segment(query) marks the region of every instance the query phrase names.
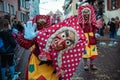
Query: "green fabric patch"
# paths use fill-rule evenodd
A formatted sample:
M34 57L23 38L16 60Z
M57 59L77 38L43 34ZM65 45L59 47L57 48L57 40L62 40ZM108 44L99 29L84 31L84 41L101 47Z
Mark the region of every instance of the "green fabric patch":
M95 47L91 50L94 51L95 51Z
M28 69L30 73L31 72L32 73L35 69L34 68L34 64L30 64Z
M84 54L87 54L86 50L84 50Z

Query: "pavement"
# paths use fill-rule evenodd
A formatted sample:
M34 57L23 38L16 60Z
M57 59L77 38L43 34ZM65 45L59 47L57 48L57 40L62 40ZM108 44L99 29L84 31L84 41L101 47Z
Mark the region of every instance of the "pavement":
M98 49L98 54L99 54L97 59L95 61L95 65L97 66L98 70L94 71L90 70L88 71L84 71L83 67L83 63L82 59L79 65L76 70L76 71L73 76L72 80L120 80L120 47L119 43L120 45L119 41L118 44L113 46L108 46L108 43L110 42L106 41L104 42L107 44L103 45L99 44L100 42L99 40L97 45ZM24 75L25 75L25 71L27 63L27 61L29 54L30 51L29 50L25 50L25 49L19 46L19 49L17 55L16 53L17 58L16 61L17 59L16 71L20 71L21 72L20 76L18 80L25 80Z
M88 71L84 71L83 64L83 60L82 60L77 68L77 69L74 75L72 80L120 80L120 40L119 42L120 38L120 37L118 37L117 44L110 46L109 45L109 44L111 40L108 36L103 37L102 39L98 40L97 49L98 47L98 58L94 61L96 62L94 62L98 69L99 70L94 71L90 70ZM106 44L100 44L100 43L102 41Z
M115 46L113 47L112 45L112 47L97 45L98 47L98 54L99 52L98 58L94 61L96 62L94 62L98 69L99 70L94 71L90 70L88 71L84 71L83 66L83 62L82 60L76 71L74 75L74 79L72 80L120 80L120 61L119 63L120 57L120 46Z

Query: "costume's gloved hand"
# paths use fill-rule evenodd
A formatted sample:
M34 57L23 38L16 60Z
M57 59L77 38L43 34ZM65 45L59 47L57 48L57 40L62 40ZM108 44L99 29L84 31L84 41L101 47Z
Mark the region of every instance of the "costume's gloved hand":
M44 52L40 54L39 53L38 58L42 61L49 61L47 60L51 61L52 60L49 52Z
M43 55L39 54L38 57L39 60L43 61L47 61L47 58L45 54L41 54Z
M95 33L95 37L97 38L101 36L100 35L99 33Z
M51 60L52 60L50 56L50 53L48 52L44 52L38 55L38 59L41 61L39 65L45 64L49 65L53 63L52 62Z
M14 34L18 34L18 30L14 28L13 27L12 31Z
M32 21L28 21L27 24L24 24L24 38L30 40L31 40L36 37L36 36L38 33L38 31L35 31L36 27L36 23L32 24Z

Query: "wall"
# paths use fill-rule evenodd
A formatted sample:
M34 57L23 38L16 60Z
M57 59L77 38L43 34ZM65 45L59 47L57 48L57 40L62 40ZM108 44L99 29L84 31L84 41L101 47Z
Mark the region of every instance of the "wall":
M109 10L107 9L107 5L111 5L108 3L108 0L105 0L105 13L102 14L104 14L104 18L106 23L112 18L115 18L117 15L120 19L120 8L115 10ZM119 4L120 2L120 1L118 2Z

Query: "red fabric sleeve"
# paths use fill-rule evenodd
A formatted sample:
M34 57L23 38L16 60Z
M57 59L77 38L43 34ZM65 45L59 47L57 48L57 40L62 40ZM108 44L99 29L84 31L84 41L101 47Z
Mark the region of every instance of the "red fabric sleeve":
M18 42L20 46L25 47L23 48L28 49L35 43L33 42L35 41L31 40L24 39L24 36L23 35L19 35L18 37L17 35L17 42Z

